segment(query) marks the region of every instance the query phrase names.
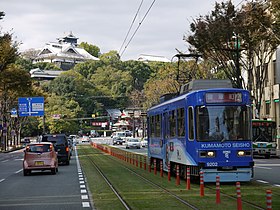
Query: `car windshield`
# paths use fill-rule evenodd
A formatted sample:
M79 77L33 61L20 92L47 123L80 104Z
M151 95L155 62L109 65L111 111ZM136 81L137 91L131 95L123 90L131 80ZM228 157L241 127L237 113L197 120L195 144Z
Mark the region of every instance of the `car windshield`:
M125 132L123 132L115 134L119 137L125 137L126 136Z
M37 144L35 145L29 145L26 149L27 152L34 152L38 153L47 152L51 151L51 149L50 145L46 144Z
M139 142L138 139L131 139L128 141L133 142Z
M68 143L67 142L64 136L59 136L53 135L55 136L43 136L42 141L43 142L51 142L55 144L57 146L66 146L64 145Z
M198 141L215 141L238 140L248 140L251 138L250 107L244 106L201 106L196 108L196 116L197 120L196 122L197 128L196 132Z

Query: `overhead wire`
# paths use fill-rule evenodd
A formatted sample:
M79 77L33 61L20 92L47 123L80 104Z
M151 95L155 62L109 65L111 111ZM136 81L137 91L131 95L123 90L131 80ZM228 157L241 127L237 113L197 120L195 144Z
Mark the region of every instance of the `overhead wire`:
M142 6L144 0L141 0L141 2L133 19L130 26L128 31L122 44L119 50L119 54L120 53L123 47L123 46L125 43L129 34L134 23L137 17Z
M156 0L153 0L153 1L147 11L144 16L139 23L136 29L132 35L128 42L121 53L119 53L121 58L123 54L132 40L142 24L148 14L153 6Z

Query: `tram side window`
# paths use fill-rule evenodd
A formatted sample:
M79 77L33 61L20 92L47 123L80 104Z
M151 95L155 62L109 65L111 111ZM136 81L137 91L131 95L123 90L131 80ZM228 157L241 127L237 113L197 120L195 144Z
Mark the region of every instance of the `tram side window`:
M188 135L189 139L193 140L194 138L194 116L193 109L194 108L190 107L188 109Z
M161 126L161 115L156 115L155 118L155 137L160 137L161 129L160 130Z
M176 114L175 110L174 110L170 112L169 121L170 130L169 128L170 131L170 137L175 137L176 135Z
M178 136L180 137L184 137L185 135L185 113L184 108L181 108L177 110L177 116L178 132Z
M150 131L150 135L151 137L155 137L155 123L154 125L155 121L155 116L151 116L149 119Z

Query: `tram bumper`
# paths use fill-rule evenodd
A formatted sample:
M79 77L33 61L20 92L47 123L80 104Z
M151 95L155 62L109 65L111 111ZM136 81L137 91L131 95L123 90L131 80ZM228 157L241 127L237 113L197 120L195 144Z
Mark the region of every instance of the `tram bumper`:
M216 177L219 176L220 178L220 182L247 182L251 181L251 180L253 176L253 169L251 168L237 168L236 170L232 170L220 171L216 169L201 169L201 170L203 173L204 178L204 182L216 182Z

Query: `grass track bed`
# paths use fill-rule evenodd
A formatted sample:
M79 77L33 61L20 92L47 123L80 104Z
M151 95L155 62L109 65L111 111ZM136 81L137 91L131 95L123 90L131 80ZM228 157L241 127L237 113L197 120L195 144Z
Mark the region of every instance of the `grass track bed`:
M215 204L216 198L215 184L205 184L205 196L200 198L200 189L198 184L191 183L191 190L187 191L185 183L182 179L180 186L176 186L174 177L171 178L171 182L168 182L166 173L162 179L159 174L155 175L146 171L142 168L135 166L117 158L109 155L89 146L79 146L78 151L80 162L88 183L96 209L100 210L107 209L125 209L121 203L92 164L90 160L93 160L107 177L115 188L130 207L132 209L170 209L174 210L179 209L191 209L174 198L161 189L149 183L138 177L135 173L140 175L173 193L200 209L237 209L236 200L225 195L221 194L221 204ZM272 189L273 195L273 209L280 209L280 189L265 185L261 185L253 183L241 183L241 188L242 200L245 199L266 209L266 203L265 195L266 189ZM235 184L225 184L221 183L221 192L236 197L236 191ZM244 202L242 204L243 209L258 209Z

